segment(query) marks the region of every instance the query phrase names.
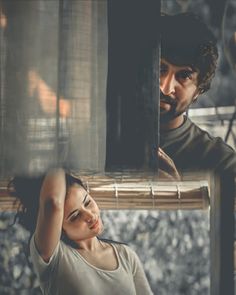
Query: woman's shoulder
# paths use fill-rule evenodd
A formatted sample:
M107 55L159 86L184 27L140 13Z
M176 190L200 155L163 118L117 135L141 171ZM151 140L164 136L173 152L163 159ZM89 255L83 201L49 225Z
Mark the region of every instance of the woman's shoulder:
M116 250L119 255L127 260L133 260L136 256L136 254L134 250L126 243L125 243L118 241L104 239L103 241L113 246Z
M103 238L99 238L100 241L110 244L119 245L129 245L127 243L119 241L117 241L110 239Z
M130 249L127 243L121 242L122 241L117 241L109 239L99 239L100 241L109 245L113 246L114 249L115 247L115 249L119 254L129 252L129 248Z

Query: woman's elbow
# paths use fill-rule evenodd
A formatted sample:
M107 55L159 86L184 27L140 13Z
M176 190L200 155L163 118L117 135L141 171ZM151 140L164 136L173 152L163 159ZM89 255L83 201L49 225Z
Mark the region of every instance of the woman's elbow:
M47 197L41 204L43 207L45 213L49 213L63 211L64 209L64 200L60 200L62 199L56 197L50 196L51 197Z

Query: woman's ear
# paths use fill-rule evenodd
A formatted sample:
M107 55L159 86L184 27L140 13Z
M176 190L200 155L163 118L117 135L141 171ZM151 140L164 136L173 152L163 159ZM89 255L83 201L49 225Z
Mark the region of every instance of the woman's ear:
M201 90L198 89L194 95L192 101L192 103L196 102L196 101L198 97L201 93Z
M198 97L198 95L194 96L192 101L193 103L196 102L196 101Z

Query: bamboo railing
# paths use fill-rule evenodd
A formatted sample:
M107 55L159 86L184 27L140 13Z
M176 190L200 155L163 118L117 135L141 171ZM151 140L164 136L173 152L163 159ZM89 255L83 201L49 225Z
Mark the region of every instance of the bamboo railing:
M106 177L96 176L85 180L89 191L96 201L101 209L144 209L148 210L157 209L167 210L176 209L203 209L209 207L209 191L207 182L203 181L191 181L181 182L159 181L156 179L152 179L152 175L124 174L126 175L113 174L113 176Z
M123 209L132 209L137 210L141 209L150 210L154 210L158 209L163 210L170 210L181 209L186 210L201 209L205 209L209 207L209 190L207 181L187 181L181 182L159 181L150 175L139 173L111 173L113 174L99 175L89 175L81 177L91 195L96 201L98 205L101 209L114 209L118 210ZM20 205L19 201L8 194L7 189L7 181L2 181L0 184L0 211L15 211Z

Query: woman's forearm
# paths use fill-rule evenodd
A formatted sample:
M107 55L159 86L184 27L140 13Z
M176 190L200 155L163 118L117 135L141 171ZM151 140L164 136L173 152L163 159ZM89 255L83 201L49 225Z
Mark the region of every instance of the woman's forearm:
M40 203L51 203L60 206L64 206L65 197L66 193L66 189L65 174L64 170L60 168L56 169L54 169L49 171L45 177L42 186L40 193Z
M63 219L64 211L64 205L66 192L66 188L65 173L62 169L54 169L47 173L44 179L40 194L40 203L37 222L35 233L35 240L36 246L42 258L47 262L50 258L57 244L60 239Z

